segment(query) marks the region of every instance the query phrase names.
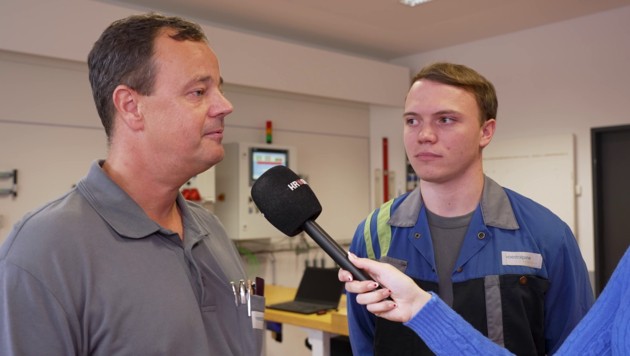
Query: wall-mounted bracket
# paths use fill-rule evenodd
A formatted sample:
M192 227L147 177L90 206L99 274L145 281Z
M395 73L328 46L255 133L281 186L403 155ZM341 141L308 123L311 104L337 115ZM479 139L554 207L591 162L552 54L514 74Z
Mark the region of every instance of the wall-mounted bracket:
M0 180L7 180L12 179L13 183L11 188L1 188L0 191L0 197L5 196L13 196L13 198L17 197L17 189L18 177L18 173L17 169L13 169L15 170L9 171L0 172Z

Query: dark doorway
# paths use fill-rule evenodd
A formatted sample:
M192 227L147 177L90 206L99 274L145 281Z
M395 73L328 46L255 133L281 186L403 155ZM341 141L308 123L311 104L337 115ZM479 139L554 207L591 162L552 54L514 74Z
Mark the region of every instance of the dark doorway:
M630 243L630 125L596 128L591 128L592 163L593 183L595 274L595 293L599 295Z

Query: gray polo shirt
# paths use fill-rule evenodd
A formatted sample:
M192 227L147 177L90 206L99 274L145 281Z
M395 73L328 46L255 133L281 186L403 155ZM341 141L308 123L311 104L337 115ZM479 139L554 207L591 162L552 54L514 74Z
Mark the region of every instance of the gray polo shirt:
M147 217L141 208L101 170L99 162L94 162L87 175L66 195L25 216L14 228L0 250L0 354L10 355L260 355L262 342L262 313L254 313L250 318L246 305L236 305L230 282L246 278L239 255L217 218L202 207L184 200L180 194L177 201L183 216L185 238L183 243L174 232L163 228ZM254 297L252 303L253 312L265 310L263 297Z

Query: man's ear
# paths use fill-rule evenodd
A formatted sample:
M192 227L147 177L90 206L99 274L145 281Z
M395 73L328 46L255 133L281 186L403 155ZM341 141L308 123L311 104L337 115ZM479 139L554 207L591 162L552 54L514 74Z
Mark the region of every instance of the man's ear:
M144 121L142 116L138 107L138 93L133 89L125 85L120 84L114 89L113 96L113 102L116 108L118 115L124 124L133 130L141 130L144 126Z
M480 133L480 148L485 148L490 142L494 134L496 127L496 120L494 119L490 119L485 121L482 125Z

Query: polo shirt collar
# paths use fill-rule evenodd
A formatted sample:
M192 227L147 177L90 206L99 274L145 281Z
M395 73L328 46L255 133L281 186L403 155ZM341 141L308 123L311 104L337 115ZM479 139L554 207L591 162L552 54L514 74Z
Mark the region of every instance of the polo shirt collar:
M77 188L94 209L119 235L130 238L143 238L155 233L162 228L157 223L149 218L141 207L121 188L105 173L101 167L104 161L94 161L86 176L77 184Z
M501 186L489 177L484 176L484 186L480 204L483 220L485 225L504 229L515 230L519 228L517 221L507 194ZM389 225L401 227L411 227L416 225L423 203L419 186L408 195L392 215L389 221Z

